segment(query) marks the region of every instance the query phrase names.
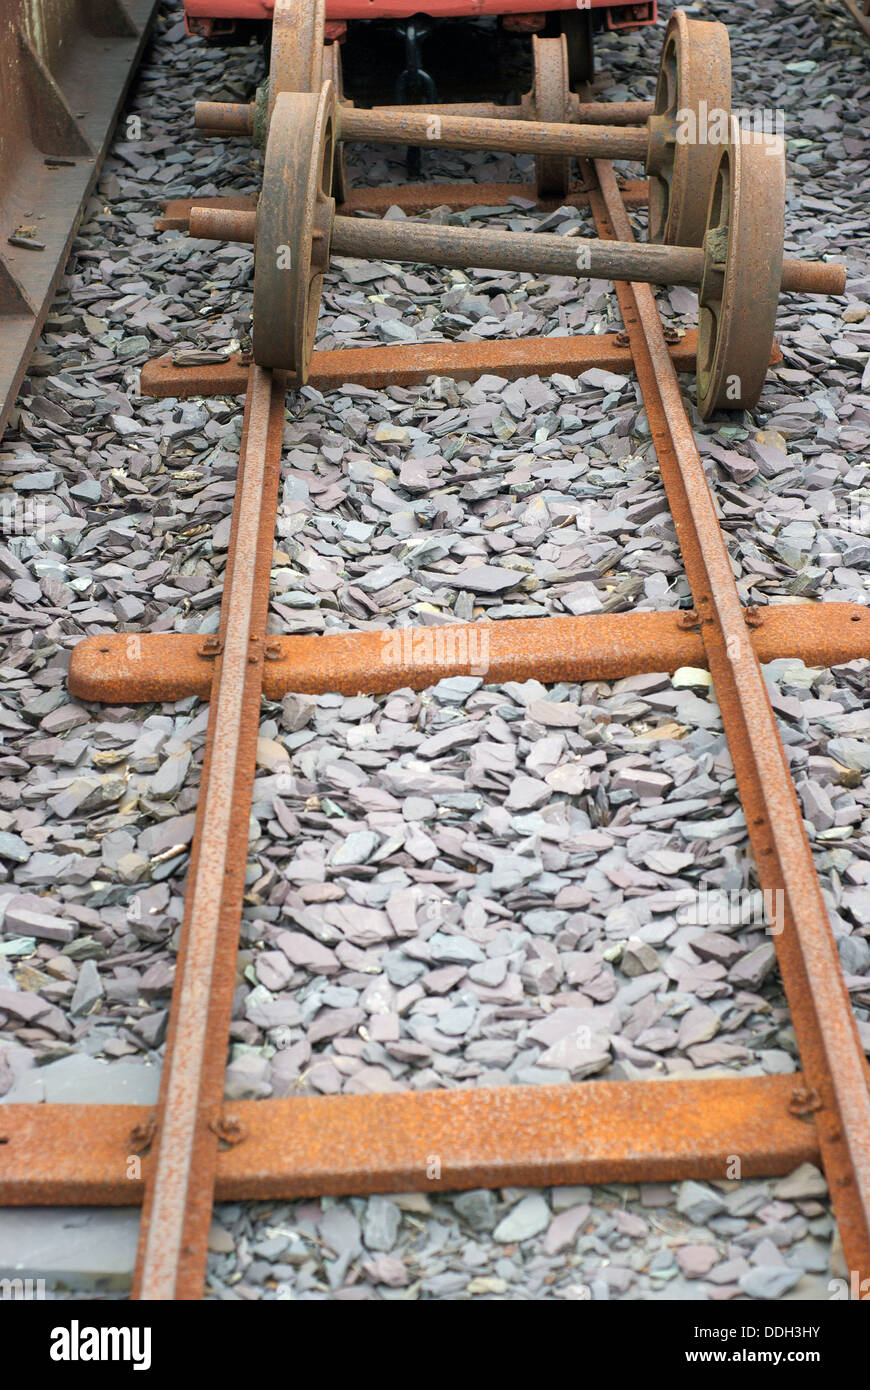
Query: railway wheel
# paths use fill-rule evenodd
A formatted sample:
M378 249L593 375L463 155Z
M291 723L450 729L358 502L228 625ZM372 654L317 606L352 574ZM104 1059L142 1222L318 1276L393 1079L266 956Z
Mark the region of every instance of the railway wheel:
M568 48L564 34L556 38L543 38L533 35L532 40L534 83L532 99L536 121L565 123L571 121L571 113ZM535 156L536 191L539 197L561 197L569 193L571 158L559 155Z
M653 113L649 120L647 171L650 176L649 205L649 241L674 245L699 246L704 234L709 197L722 146L730 137L731 73L730 50L727 28L719 22L690 20L682 10L674 11L666 29Z
M325 271L328 266L335 202L331 195L333 171L335 91L327 81L319 93L278 93L267 140L263 183L256 214L255 245L253 353L257 365L294 372L299 387L307 380Z
M332 42L324 46L322 75L324 81L330 81L334 89L337 103L344 102L343 76L341 46L338 42ZM336 142L334 152L333 178L332 191L337 203L345 202L347 187L344 142Z
M268 114L270 122L278 94L297 92L319 93L323 79L325 16L325 0L275 0L270 55Z
M785 197L785 157L782 139L772 135L761 140L748 136L721 150L711 193L704 241L705 259L699 302L696 396L699 411L705 420L717 409L750 409L758 403L769 363L782 275Z

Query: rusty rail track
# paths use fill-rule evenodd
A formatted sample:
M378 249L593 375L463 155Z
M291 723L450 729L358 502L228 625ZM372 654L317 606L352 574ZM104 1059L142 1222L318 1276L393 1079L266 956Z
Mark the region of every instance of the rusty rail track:
M590 339L432 345L400 365L389 348L317 354L312 380L327 387L343 381L419 380L434 371L467 376L486 369L512 374L635 365L695 605L689 612L492 623L490 678L607 679L689 663L709 666L720 706L762 887L782 891L785 909L774 938L801 1054L803 1075L661 1082L605 1083L223 1104L222 1092L245 869L260 697L288 690L383 691L468 671L459 641L448 664L415 657L412 639L400 664L374 671L372 657L381 635L368 632L313 638L267 638L266 621L285 395L291 380L238 360L209 367L183 367L161 358L143 373L143 389L159 394L246 392L245 423L219 632L216 637L144 636L134 663L118 638L88 638L74 650L69 687L81 698L123 703L195 695L211 699L205 760L160 1096L156 1114L137 1107L17 1105L0 1112L0 1202L143 1204L134 1298L192 1300L203 1293L211 1205L215 1197L278 1197L433 1188L426 1157L436 1151L442 1159L438 1188L723 1176L727 1155L740 1153L745 1176L784 1173L806 1159L824 1164L849 1268L870 1277L870 1096L867 1070L759 661L787 654L829 666L870 655L870 613L858 605L787 605L765 610L742 609L675 372L694 365L694 339L668 344L649 285L616 286L627 334ZM618 188L609 162L583 165L584 189L601 237L631 241L626 192ZM407 193L415 207L447 200L432 187ZM144 1152L142 1181L126 1178L129 1152ZM190 204L167 210L168 225L185 225Z
M854 0L843 0L843 4L850 16L863 33L865 38L870 39L870 7L868 0L864 0L863 8Z
M286 385L283 375L251 366L234 517L218 639L213 642L215 675L179 962L158 1108L156 1157L143 1208L135 1295L145 1299L194 1296L202 1285L201 1256L209 1231L218 1141L226 1128L220 1114L248 843L248 822L253 785L274 532L277 508Z

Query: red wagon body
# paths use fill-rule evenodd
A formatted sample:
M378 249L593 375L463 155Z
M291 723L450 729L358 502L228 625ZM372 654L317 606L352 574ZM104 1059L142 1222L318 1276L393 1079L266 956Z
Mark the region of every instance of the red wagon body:
M515 16L518 28L524 15L532 19L549 11L605 9L608 28L633 28L656 22L657 0L646 0L642 3L616 3L612 0L585 0L581 5L575 0L326 0L327 22L368 19L403 19L418 14L439 18L475 18L490 15ZM185 15L189 31L211 37L231 32L236 20L269 21L272 17L275 0L184 0Z

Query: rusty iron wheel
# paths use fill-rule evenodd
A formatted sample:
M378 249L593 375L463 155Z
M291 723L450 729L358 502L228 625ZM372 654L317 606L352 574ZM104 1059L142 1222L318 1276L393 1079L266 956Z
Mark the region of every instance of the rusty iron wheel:
M769 364L782 274L785 195L785 159L782 139L772 136L759 140L748 136L721 151L711 194L705 238L704 274L700 290L696 391L697 407L705 420L717 409L750 409L758 403Z
M275 0L270 56L269 89L268 109L270 121L278 94L288 92L319 93L324 76L323 67L325 19L325 0Z
M546 122L568 123L571 119L571 99L567 42L564 35L552 38L542 38L532 35L534 83L531 99L534 109L534 120ZM559 155L535 156L536 191L539 197L563 196L569 193L571 158Z
M653 114L649 119L649 142L646 166L649 177L649 241L674 245L700 246L704 234L709 197L722 145L730 136L731 79L730 45L726 27L717 21L689 20L683 10L675 10L668 24L663 45Z
M277 96L266 149L263 184L256 213L253 338L253 356L259 366L294 372L300 387L307 379L316 329L323 277L328 266L335 204L331 194L334 144L335 94L331 82L325 82L320 93L282 93Z
M335 91L337 103L349 104L344 97L342 60L340 43L334 41L324 46L322 75L324 81L330 81ZM343 142L336 142L334 156L332 192L337 203L342 203L346 200L347 186L344 146Z

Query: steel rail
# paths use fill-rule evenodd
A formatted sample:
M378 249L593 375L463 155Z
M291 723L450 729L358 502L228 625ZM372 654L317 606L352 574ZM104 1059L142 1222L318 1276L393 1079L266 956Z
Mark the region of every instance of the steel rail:
M867 10L866 4L863 12L859 7L855 0L843 0L843 3L848 13L855 23L861 30L866 38L870 40L870 11Z
M651 288L642 283L620 284L616 288L695 606L697 619L725 729L762 889L783 894L782 920L776 922L773 938L810 1093L806 1106L815 1112L822 1158L849 1268L870 1276L870 1099L868 1072L800 810L763 677L742 612L734 576ZM594 162L601 192L590 203L600 236L629 241L634 236L609 162Z
M251 367L227 574L222 601L217 660L176 980L174 984L152 1159L148 1173L133 1296L151 1300L199 1298L202 1293L220 1133L220 1119L248 841L248 831L263 671L266 622L286 390L285 376Z

